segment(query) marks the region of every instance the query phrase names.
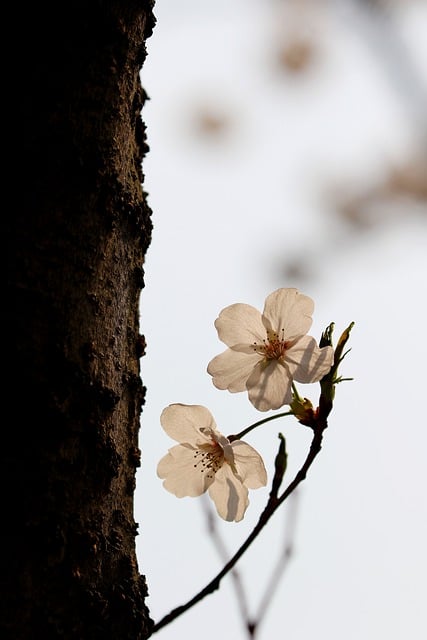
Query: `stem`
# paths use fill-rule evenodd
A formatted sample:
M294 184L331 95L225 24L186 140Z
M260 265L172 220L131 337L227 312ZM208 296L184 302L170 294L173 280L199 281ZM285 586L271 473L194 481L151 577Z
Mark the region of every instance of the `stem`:
M231 442L240 439L245 435L257 427L269 421L285 416L294 415L292 411L288 411L271 416L263 419L251 425L237 434L228 436L228 440Z
M293 381L292 382L292 389L295 396L298 400L301 400L301 396L300 396L296 387Z
M317 424L308 454L302 466L293 479L279 498L271 494L266 506L253 530L235 554L211 582L190 600L185 604L174 609L160 620L153 628L152 633L154 633L174 620L200 601L206 596L218 589L222 578L232 569L243 554L255 539L270 519L273 514L278 508L305 478L310 467L321 449L323 433L327 426L326 420ZM260 422L262 423L280 416L278 415L266 419Z

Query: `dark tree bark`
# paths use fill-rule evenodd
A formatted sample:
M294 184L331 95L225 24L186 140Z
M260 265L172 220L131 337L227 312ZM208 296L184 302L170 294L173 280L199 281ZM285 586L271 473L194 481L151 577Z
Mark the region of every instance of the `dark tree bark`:
M148 148L141 113L145 97L139 76L146 54L145 41L151 34L154 23L151 0L80 0L68 2L22 4L15 34L17 62L15 71L20 89L15 110L15 142L21 162L16 168L20 188L8 214L5 238L9 248L7 315L17 342L9 363L10 391L16 398L10 423L4 425L1 467L3 496L1 607L2 639L140 639L149 637L152 625L144 600L148 590L136 562L133 502L136 468L139 464L138 431L145 390L139 375L145 340L139 334L139 299L143 283L143 264L151 233L151 215L143 188L142 159Z

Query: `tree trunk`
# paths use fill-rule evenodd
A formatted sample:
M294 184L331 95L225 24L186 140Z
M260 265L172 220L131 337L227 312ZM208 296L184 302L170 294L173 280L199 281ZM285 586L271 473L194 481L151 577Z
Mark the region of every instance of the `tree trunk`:
M150 212L143 189L142 159L148 148L140 113L145 99L139 75L146 54L145 43L154 25L151 0L80 1L24 4L16 32L20 59L14 71L21 85L16 108L16 143L22 164L16 168L21 186L10 211L6 238L10 251L8 294L16 300L10 321L17 339L8 374L13 380L11 392L18 395L2 447L3 501L2 549L4 557L0 596L2 609L2 638L25 639L148 639L152 625L144 600L147 593L145 578L138 573L135 549L137 526L132 515L136 468L139 464L138 432L145 391L139 374L145 339L139 335L139 299L143 283L143 261L151 236Z

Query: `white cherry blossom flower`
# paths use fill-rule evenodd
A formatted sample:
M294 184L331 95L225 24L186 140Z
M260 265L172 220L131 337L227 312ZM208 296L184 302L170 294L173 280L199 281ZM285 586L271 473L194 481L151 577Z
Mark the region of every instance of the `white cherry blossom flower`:
M164 409L160 418L162 426L169 436L180 443L169 450L168 454L163 457L158 464L157 475L164 480L163 487L179 498L187 496L200 496L207 490L216 507L218 514L225 520L238 522L242 519L249 503L248 496L248 488L255 489L266 485L267 476L263 460L256 450L241 440L230 441L218 431L213 417L207 408L197 405L172 404Z
M273 292L266 298L263 313L249 305L240 303L233 304L222 310L215 323L219 338L230 348L211 360L207 369L216 387L233 393L247 390L250 402L260 411L274 410L292 402L292 382L311 383L319 381L332 367L334 355L332 347L328 346L319 348L314 338L306 335L311 326L314 304L311 298L302 294L296 288L282 288Z

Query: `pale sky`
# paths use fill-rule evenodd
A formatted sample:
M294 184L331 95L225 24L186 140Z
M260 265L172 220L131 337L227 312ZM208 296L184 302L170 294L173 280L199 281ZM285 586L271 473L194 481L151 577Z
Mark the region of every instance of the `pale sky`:
M137 548L140 570L146 575L149 591L148 605L155 622L196 594L223 566L206 528L202 498L178 498L164 490L156 472L157 463L174 443L162 430L159 420L162 409L173 402L208 406L223 434L234 433L265 416L252 407L245 393L233 394L214 388L206 364L226 347L219 340L213 323L222 308L237 301L262 309L266 296L279 287L296 287L316 302L311 333L315 338L334 320L336 337L353 320L355 324L341 373L355 380L338 386L335 405L321 452L299 492L293 556L261 624L257 639L320 640L424 640L427 636L426 589L427 583L426 426L424 403L426 385L427 237L426 200L390 199L363 210L358 225L338 213L337 198L364 193L382 181L390 168L410 160L422 138L422 95L427 96L427 2L388 2L386 18L407 54L418 92L412 99L368 41L362 24L377 24L354 11L354 2L316 2L324 10L314 13L308 0L301 20L285 1L245 0L158 0L154 10L159 22L147 44L148 56L142 72L142 83L150 98L143 110L150 150L144 161L145 187L153 214L153 237L146 263L146 286L141 295L141 329L149 345L140 366L148 394L141 419L142 468L138 471L135 513L140 532ZM154 635L161 640L247 640L231 579L228 575L220 589ZM254 616L282 546L289 508L281 509L237 566ZM311 432L290 417L268 423L245 439L262 454L271 481L280 430L286 436L289 465L284 484L290 481L305 458ZM267 499L268 487L250 492L250 504L242 523L227 523L216 517L218 529L231 556L251 531ZM278 65L279 51L296 32L315 47L314 61L298 74ZM300 385L299 390L316 402L319 385Z

